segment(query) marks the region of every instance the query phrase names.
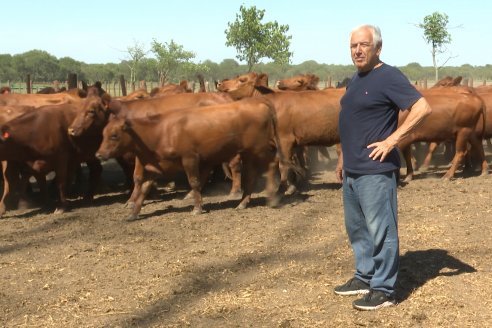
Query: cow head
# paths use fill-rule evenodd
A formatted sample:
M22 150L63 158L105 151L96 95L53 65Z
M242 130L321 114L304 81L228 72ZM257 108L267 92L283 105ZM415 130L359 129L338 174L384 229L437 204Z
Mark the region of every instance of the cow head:
M69 136L79 136L89 132L87 131L101 131L107 121L109 113L108 108L112 98L107 94L103 94L100 98L98 95L89 95L82 104L81 109L68 129Z
M115 157L120 156L128 152L131 141L131 137L129 133L132 131L130 125L125 118L119 117L117 115L111 114L108 121L107 125L103 128L103 140L96 154L100 158L104 160Z
M302 75L298 75L291 78L283 79L278 81L277 84L278 89L283 90L299 91L310 90L318 90L319 77L313 74L304 74Z
M216 87L218 91L222 92L226 92L230 94L235 100L253 96L255 93L256 87L268 87L268 76L262 73L258 74L254 72L251 72L246 74L240 75L233 79L226 79L221 81L217 83Z

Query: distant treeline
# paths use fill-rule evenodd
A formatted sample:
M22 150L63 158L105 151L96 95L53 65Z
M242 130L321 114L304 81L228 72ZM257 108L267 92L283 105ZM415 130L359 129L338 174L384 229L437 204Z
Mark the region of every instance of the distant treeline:
M87 64L68 57L56 58L45 51L33 50L19 55L0 54L0 85L24 80L29 73L32 82L45 81L65 81L69 73L77 73L78 79L90 82L97 81L118 81L121 74L128 80L130 76L130 63L124 60L119 63L95 64ZM354 67L350 65L339 65L318 63L312 59L299 64L282 66L272 63L254 65L254 71L268 74L270 83L273 84L276 80L300 74L310 73L318 75L321 81L331 81L333 85L354 73ZM206 80L211 81L234 77L247 72L247 65L242 65L233 59L225 59L219 63L208 60L201 63L207 67L207 71L201 72L177 71L169 78L169 82L178 82L182 80L195 80L198 73L202 74ZM476 81L492 80L492 65L476 66L466 64L457 67L449 66L440 69L440 76L461 76L465 79L472 79ZM135 81L160 81L156 68L156 60L151 58L143 58L135 69ZM399 67L406 76L412 81L427 80L434 80L434 68L430 66L424 67L417 63L411 63L407 65Z

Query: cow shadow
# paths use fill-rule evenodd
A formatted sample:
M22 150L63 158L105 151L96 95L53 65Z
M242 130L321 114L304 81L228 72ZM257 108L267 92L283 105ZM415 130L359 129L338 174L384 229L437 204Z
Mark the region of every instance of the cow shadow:
M400 257L400 265L398 282L396 288L396 292L399 303L405 300L417 289L423 286L426 282L439 276L453 276L465 273L472 273L477 271L474 267L448 254L448 251L441 249L427 249L429 250L409 251Z

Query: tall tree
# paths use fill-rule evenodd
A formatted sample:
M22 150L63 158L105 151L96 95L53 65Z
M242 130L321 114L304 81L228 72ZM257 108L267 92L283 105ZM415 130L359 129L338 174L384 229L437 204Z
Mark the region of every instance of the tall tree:
M194 68L193 64L190 60L196 56L193 52L184 50L183 46L176 43L172 40L168 43L167 42L163 44L154 39L151 44L151 50L156 57L156 68L158 73L160 85L163 85L172 78L176 78L180 69L185 70L189 70Z
M434 12L433 14L425 16L423 23L418 24L418 27L424 30L424 38L427 43L431 45L431 50L433 65L435 72L435 81L438 81L438 73L439 69L437 59L437 55L446 52L445 45L451 43L451 36L448 30L448 14L438 12ZM451 57L448 57L441 67L446 64L446 63Z
M246 61L248 66L248 71L251 71L254 65L258 63L264 58L271 58L275 62L279 64L289 64L292 54L289 50L291 36L286 34L289 29L289 25L279 25L276 21L272 22L262 23L265 14L265 10L260 10L253 6L249 8L241 5L239 14L236 14L236 20L232 23L228 22L228 29L225 30L226 38L226 46L234 46L239 54L235 57L241 61Z
M127 59L126 63L130 71L130 82L132 87L132 91L134 91L136 79L137 71L140 63L147 53L144 49L143 45L134 40L133 46L127 46L127 55L128 59Z

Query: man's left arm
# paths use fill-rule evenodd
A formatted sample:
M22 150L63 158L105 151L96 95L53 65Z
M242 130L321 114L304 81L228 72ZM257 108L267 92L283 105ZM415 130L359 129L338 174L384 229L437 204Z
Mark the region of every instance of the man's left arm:
M425 98L422 97L414 103L409 109L409 113L403 123L389 136L385 140L368 145L367 148L374 148L369 156L374 160L380 159L382 163L388 154L396 147L399 142L407 137L412 131L412 130L422 122L424 118L430 114L432 110Z

